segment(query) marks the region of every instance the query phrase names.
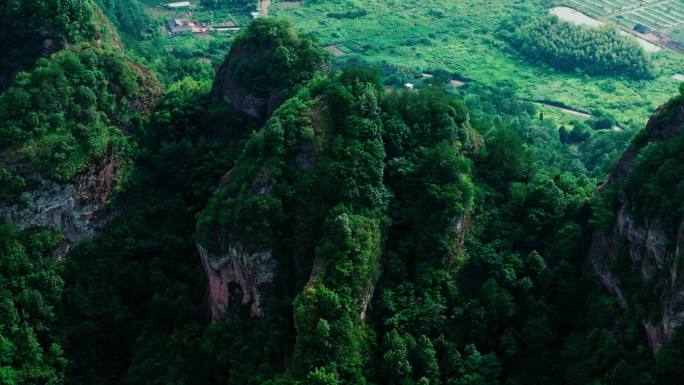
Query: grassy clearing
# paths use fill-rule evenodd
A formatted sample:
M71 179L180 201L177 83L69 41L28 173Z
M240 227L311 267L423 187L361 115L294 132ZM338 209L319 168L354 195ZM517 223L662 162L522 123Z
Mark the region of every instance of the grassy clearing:
M338 57L337 61L366 63L385 68L400 68L418 73L438 69L443 69L457 74L461 77L492 85L502 82L514 82L523 98L556 101L579 110L591 111L598 108L615 116L620 123L634 121L643 124L653 111L677 92L678 83L671 76L684 68L684 56L666 49L651 56L660 74L655 80L644 81L607 77L591 77L580 74L563 73L547 68L531 65L504 42L494 37L500 24L520 15L539 16L547 14L550 7L556 5L548 1L482 0L424 0L388 1L370 0L362 1L345 0L341 1L321 0L296 9L274 9L274 15L290 18L301 31L316 35L323 46L335 45L346 54ZM359 9L365 10L365 16L344 18L330 17Z

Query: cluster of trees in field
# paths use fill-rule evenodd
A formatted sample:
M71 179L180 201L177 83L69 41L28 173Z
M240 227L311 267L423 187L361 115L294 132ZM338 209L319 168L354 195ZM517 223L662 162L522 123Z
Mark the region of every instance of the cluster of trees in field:
M579 26L560 20L554 16L531 19L507 35L511 43L522 55L535 62L542 63L563 71L576 71L591 75L618 75L636 78L652 78L654 74L654 68L647 53L634 39L620 34L618 29L611 27L597 27Z

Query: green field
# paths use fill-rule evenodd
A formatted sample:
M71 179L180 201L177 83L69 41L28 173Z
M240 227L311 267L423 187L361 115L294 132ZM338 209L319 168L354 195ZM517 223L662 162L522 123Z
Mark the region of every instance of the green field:
M659 74L655 80L634 80L611 77L591 77L581 74L559 72L550 68L531 65L504 41L495 37L502 23L519 21L521 16L528 17L546 15L549 8L559 4L550 1L480 0L469 0L345 1L322 0L317 2L304 3L301 8L289 9L274 7L272 14L291 19L299 30L315 35L323 46L335 45L344 55L337 54L335 60L341 63L365 63L381 67L384 73L399 72L412 74L418 79L423 72L441 69L454 73L460 78L492 85L504 82L515 83L522 98L553 101L584 111L599 109L614 115L622 125L633 121L641 125L656 108L677 92L678 83L671 77L684 69L684 55L670 50L663 50L651 56ZM333 17L353 13L363 16ZM604 0L614 3L618 0Z

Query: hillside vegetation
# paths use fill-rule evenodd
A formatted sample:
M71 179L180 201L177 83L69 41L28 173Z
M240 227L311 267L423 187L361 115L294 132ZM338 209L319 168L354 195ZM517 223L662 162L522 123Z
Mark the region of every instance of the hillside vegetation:
M0 95L0 213L37 210L53 221L27 224L11 215L0 216L0 385L680 385L684 382L680 255L684 212L684 86L668 84L661 73L684 62L672 52L648 58L612 30L575 29L546 16L545 1L438 0L274 2L272 10L295 21L260 17L243 26L227 48L228 35L167 36L158 27L171 15L219 15L252 7L241 2L202 1L208 7L174 12L149 1L1 1L28 33L43 39L58 35L63 43L20 64ZM75 243L68 239L73 225L94 212L107 219ZM551 97L584 106L587 115L541 104ZM14 56L27 54L5 29L0 39ZM90 194L99 197L96 209L74 210ZM119 163L106 177L98 169L104 158ZM639 120L666 97L670 98L645 125ZM531 41L543 31L568 34ZM250 113L259 102L268 105L262 113ZM158 17L141 17L140 9Z
M171 86L139 137L135 180L121 196L126 212L99 236L73 251L67 263L58 330L71 365L66 377L72 384L207 384L487 384L676 384L681 378L672 364L682 352L674 341L655 360L642 330L584 269L596 181L588 177L580 157L560 141L552 121L541 120L536 105L519 101L512 89L468 85L464 100L438 89L386 93L375 71L364 69L349 69L315 77L280 106L262 129L226 104L208 100L209 84L188 79ZM239 242L246 254L268 250L277 262L270 288L260 287L258 318L253 318L252 303L232 302L216 322L207 326L202 309L206 294L193 234L196 224L199 244L221 255ZM249 33L269 30L269 19L261 19ZM109 274L112 263L120 272Z
M16 73L11 84L0 96L0 180L4 181L0 189L0 203L21 203L19 195L34 188L37 179L51 180L62 183L73 182L77 177L106 157L116 159L118 171L124 169L131 152L128 132L141 122L141 116L149 113L160 90L154 75L130 60L119 45L118 34L102 16L96 5L90 2L23 2L19 5L9 2L3 4L8 10L7 16L14 15L13 24L20 20L26 20L13 32L0 33L3 38L18 32L21 37L5 44L9 57L14 64L21 63L24 71ZM50 41L53 46L47 51L33 57L33 42ZM26 25L32 23L37 27L29 30ZM28 43L22 46L15 43L23 40Z
M145 31L150 31L150 23L149 16L144 12L142 3L138 0L96 0L96 2L114 25L122 32L133 35L135 37L141 37Z
M93 12L90 2L27 0L23 1L1 0L0 5L0 90L4 89L10 82L15 73L30 66L38 58L60 50L66 43L73 42L82 37L86 38L91 37L95 34L96 30L91 18Z
M0 150L3 150L4 160L19 164L25 164L32 170L61 181L67 181L83 170L93 157L102 157L106 152L122 153L127 150L126 138L122 130L135 124L135 98L145 98L145 74L130 65L121 54L116 51L81 45L78 50L68 50L57 54L48 59L40 59L32 71L18 74L14 84L0 96Z

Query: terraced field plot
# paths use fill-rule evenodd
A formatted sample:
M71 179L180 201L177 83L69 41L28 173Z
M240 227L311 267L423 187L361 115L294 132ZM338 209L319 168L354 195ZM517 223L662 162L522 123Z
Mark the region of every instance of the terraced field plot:
M597 18L610 19L630 29L639 24L667 35L674 39L684 42L684 2L680 0L645 0L641 1L627 0L566 0L563 5L570 6Z

